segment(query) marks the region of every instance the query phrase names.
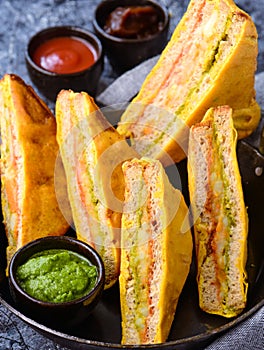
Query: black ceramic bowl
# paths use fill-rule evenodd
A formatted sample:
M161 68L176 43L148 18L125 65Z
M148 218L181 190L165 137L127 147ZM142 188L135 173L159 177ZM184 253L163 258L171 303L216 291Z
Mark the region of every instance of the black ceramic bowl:
M100 39L106 54L113 68L116 72L121 73L132 68L141 62L160 53L163 50L167 43L169 24L169 15L167 9L157 2L153 0L103 0L97 7L95 11L95 17L93 23L94 29L96 34ZM158 15L160 23L162 23L160 30L145 38L125 38L117 37L111 34L108 34L104 29L109 14L118 7L135 6L144 6L146 5L153 6Z
M9 265L9 284L10 292L17 306L25 314L32 318L45 324L51 324L59 329L69 329L79 324L86 319L99 301L104 288L105 273L103 263L100 257L96 251L88 245L74 238L62 236L49 237L41 238L31 242L21 248L13 256ZM98 276L94 286L86 295L72 301L64 302L45 302L34 298L25 292L22 288L17 277L17 268L24 263L34 254L51 249L65 249L77 253L90 261L97 268Z
M27 46L25 56L26 63L29 74L32 81L42 94L52 101L56 99L58 92L63 89L71 89L74 91L85 91L94 96L96 92L99 79L103 70L103 52L100 40L91 32L79 27L71 26L57 26L45 29L37 33L31 37ZM94 48L96 58L94 63L89 67L74 73L57 73L44 69L34 62L33 55L37 48L44 43L50 40L59 37L63 37L78 38L83 41L86 42Z

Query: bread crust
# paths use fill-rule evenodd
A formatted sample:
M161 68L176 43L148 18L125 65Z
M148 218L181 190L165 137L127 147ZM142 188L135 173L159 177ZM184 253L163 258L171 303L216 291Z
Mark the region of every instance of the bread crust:
M121 272L119 276L122 323L122 344L149 344L165 342L170 331L179 297L188 274L192 258L192 237L188 224L185 231L183 224L188 222L188 209L180 191L175 189L170 183L160 162L145 158L135 159L124 163L123 168L126 185L124 212L122 218L122 231Z
M8 240L7 257L8 262L16 250L25 244L40 237L52 235L63 235L69 229L69 224L61 212L57 198L54 184L55 168L59 150L56 138L56 124L54 116L43 101L37 95L31 87L26 85L22 79L15 75L5 74L0 83L0 110L2 143L1 148L1 198L4 221ZM57 171L62 187L61 194L65 203L67 202L66 181L64 172L62 168Z
M188 178L190 197L194 220L194 226L197 266L197 278L200 306L204 311L226 317L235 317L245 308L247 295L247 276L245 267L247 256L248 219L244 200L240 174L236 156L236 132L233 126L232 111L229 106L222 106L208 110L202 122L192 127L190 132L188 162Z

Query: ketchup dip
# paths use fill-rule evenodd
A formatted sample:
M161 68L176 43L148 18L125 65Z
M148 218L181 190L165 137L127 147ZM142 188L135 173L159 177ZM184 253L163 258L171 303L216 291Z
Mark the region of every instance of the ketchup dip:
M76 73L84 70L88 68L94 64L97 59L97 54L95 48L87 41L83 39L72 36L63 36L57 37L48 40L39 45L33 53L32 58L35 63L40 67L46 70L54 73L63 74L67 74Z

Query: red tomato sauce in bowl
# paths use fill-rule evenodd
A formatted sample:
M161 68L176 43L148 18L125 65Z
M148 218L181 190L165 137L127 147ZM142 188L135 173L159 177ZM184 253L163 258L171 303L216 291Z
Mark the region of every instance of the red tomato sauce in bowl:
M88 42L80 38L74 37L70 37L63 36L59 37L55 37L46 41L39 45L33 53L32 58L35 63L40 67L48 71L60 74L67 74L79 72L88 68L94 64L97 59L97 55L96 51L92 45Z

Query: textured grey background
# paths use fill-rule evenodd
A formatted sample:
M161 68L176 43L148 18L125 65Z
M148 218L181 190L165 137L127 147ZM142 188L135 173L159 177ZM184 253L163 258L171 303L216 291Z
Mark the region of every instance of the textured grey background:
M26 44L31 35L44 28L57 25L77 25L92 30L92 20L95 7L100 1L98 0L0 0L0 77L6 73L14 73L20 75L27 83L31 84L26 68L24 60L24 55ZM250 13L256 24L259 35L259 47L258 72L264 71L264 31L263 18L264 0L253 1L237 0L237 4ZM190 0L160 0L159 2L167 6L171 15L170 33L172 32L185 11ZM105 70L99 83L99 91L102 90L112 82L116 77L106 59ZM46 101L50 106L52 109L52 104L48 101Z
M14 73L20 75L28 84L32 84L27 73L24 58L25 47L30 36L40 30L49 26L66 24L81 26L92 30L92 20L95 6L100 0L0 0L0 78L6 73ZM0 304L0 350L56 350L61 350L65 349L38 334ZM261 309L251 318L212 344L207 350L230 349L264 349L264 310ZM264 26L263 22L264 0L253 1L237 0L237 4L250 13L257 26L259 39L258 73L264 71ZM183 14L189 1L185 0L161 0L169 9L171 16L171 33ZM104 72L100 81L99 90L101 91L117 78L106 60ZM258 96L263 104L264 99L262 95L264 78L262 73L258 80ZM52 103L46 101L52 109Z

